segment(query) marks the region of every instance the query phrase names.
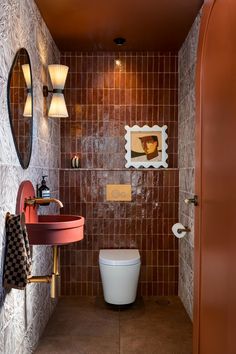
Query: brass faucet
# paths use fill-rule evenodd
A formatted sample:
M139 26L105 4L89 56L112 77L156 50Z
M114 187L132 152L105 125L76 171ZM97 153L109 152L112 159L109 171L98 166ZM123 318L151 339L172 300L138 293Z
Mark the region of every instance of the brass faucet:
M42 205L43 204L48 204L52 202L53 203L57 203L61 209L63 207L63 203L58 199L54 198L27 198L29 199L25 199L25 205L30 205L34 206L38 204Z

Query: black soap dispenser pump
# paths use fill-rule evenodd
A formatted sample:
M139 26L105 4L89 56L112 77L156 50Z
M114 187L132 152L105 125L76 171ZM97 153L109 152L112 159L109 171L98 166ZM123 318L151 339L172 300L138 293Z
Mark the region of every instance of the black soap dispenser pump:
M45 175L43 177L42 175L42 180L41 185L38 189L39 198L50 198L51 194L50 193L50 189L47 187L45 178L49 176ZM46 204L43 205L49 205L50 203Z

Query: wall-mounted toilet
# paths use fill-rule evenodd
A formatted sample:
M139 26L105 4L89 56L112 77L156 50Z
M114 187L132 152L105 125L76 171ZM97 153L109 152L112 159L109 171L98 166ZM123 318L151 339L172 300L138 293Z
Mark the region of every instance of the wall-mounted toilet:
M135 301L141 264L139 251L136 249L101 249L99 255L99 264L102 281L103 290L105 301L110 304L119 305L131 304Z

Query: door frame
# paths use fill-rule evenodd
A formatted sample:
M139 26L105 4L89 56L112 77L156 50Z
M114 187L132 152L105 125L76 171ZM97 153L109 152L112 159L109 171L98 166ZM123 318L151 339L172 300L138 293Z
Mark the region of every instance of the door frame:
M200 316L201 294L201 242L202 234L201 230L202 212L201 206L202 202L202 143L201 139L202 133L202 83L204 79L202 71L202 63L204 59L206 36L210 19L216 0L205 0L203 5L200 28L197 54L196 77L195 87L196 99L196 103L195 142L195 191L197 196L199 205L195 208L194 245L194 296L193 319L193 354L200 354Z

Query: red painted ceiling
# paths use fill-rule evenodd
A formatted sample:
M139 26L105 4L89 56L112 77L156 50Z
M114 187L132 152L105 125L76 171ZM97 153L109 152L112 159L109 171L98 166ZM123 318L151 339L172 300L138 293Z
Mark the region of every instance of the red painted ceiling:
M60 50L75 51L95 51L104 50L112 51L121 49L113 43L113 39L120 36L127 38L127 44L123 46L122 50L131 51L178 50L183 42L204 0L35 0L38 7L48 27Z

